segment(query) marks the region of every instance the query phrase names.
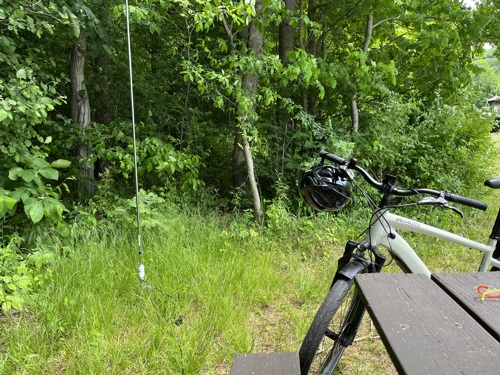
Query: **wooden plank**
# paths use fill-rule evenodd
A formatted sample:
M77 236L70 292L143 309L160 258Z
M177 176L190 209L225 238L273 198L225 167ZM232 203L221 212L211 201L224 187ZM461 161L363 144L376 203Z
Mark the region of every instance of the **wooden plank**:
M481 301L481 296L477 290L478 286L483 285L489 286L492 289L500 289L500 272L486 272L484 273L475 273L461 274L457 273L451 274L433 274L432 279L476 320L498 341L500 341L500 298L490 298L486 297L484 301Z
M500 374L500 344L432 280L420 274L363 274L356 276L355 280L369 313L396 368L400 374Z
M231 368L230 375L300 375L300 369L298 353L249 353L247 354L235 354Z

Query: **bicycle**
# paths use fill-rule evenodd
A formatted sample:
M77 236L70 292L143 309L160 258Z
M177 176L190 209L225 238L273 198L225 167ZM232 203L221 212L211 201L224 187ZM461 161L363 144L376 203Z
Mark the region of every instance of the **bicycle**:
M430 189L397 189L397 177L387 174L380 183L356 163L356 159L347 160L321 150L321 163L316 165L309 171L308 180L304 177L301 183L301 194L308 204L321 211L335 211L345 206L351 197L347 180L355 181L353 170L358 172L367 182L382 194L382 199L375 209L363 240L359 242L351 240L347 242L343 256L338 261L338 267L328 294L318 310L300 348L299 355L302 375L311 374L331 375L337 367L345 349L353 343L365 311L362 301L353 284L355 274L380 272L387 258L377 250L377 246L381 245L387 249L392 257L404 273L421 273L429 277L431 273L409 244L401 236L396 230L405 230L424 234L480 251L484 253L478 272L486 272L491 265L491 271L500 271L500 265L500 235L500 209L487 244L483 244L429 225L391 213L391 208L421 205L438 206L452 210L463 217L462 213L447 202L456 203L485 211L488 203L453 194L448 191L438 191ZM390 206L392 197L407 197L419 195L421 199L415 203ZM493 178L485 181L485 186L495 189L500 189L500 178ZM334 162L335 166L325 165L325 159ZM366 193L362 190L364 196L369 199Z

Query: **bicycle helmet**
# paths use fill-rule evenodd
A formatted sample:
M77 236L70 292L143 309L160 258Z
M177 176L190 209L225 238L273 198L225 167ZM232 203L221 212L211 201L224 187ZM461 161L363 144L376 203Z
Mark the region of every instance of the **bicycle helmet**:
M352 196L352 188L351 183L342 178L339 172L335 167L328 165L315 165L312 169L305 171L301 180L300 187L300 195L307 204L318 211L326 212L337 211L345 207L349 202Z

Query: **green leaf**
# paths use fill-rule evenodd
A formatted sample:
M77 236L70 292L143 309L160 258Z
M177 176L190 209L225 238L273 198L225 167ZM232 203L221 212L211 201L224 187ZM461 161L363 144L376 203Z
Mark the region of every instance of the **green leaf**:
M6 301L2 303L2 308L5 312L6 311L10 310L11 306L12 305L10 301Z
M16 72L16 76L18 79L22 79L26 77L26 73L25 69L21 69Z
M9 179L16 181L18 178L18 172L24 169L20 168L21 167L14 167L9 170Z
M48 136L45 141L44 143L47 144L51 142L52 142L52 136Z
M57 180L59 176L57 175L59 174L57 170L50 168L45 168L38 171L44 177L48 179Z
M31 163L33 165L39 168L40 169L46 168L50 166L50 164L43 159L41 158L34 158ZM26 163L26 160L25 161Z
M63 159L61 159L54 161L51 165L50 163L50 167L55 168L66 168L70 166L71 164L71 162Z
M3 308L3 305L10 302L12 306L13 307L17 310L21 311L23 307L23 302L24 302L22 298L17 296L11 295L6 296L6 298L7 301L2 305Z
M6 207L10 210L13 209L14 206L17 202L18 201L14 199L5 195L0 195L0 198L1 208L3 212L3 203L1 202L5 202Z
M77 38L79 37L80 33L79 20L73 13L69 12L68 13L68 14L71 20L72 24L70 24L70 30L73 36Z
M24 276L15 275L13 278L13 280L18 287L22 289L27 289L31 283L32 283L33 279L30 275L22 275Z
M35 159L36 158L32 155L29 155L24 159L24 163L27 165L31 166L33 163Z
M35 178L36 174L37 173L33 170L29 169L30 170L22 170L18 172L18 176L22 177L26 182L30 182Z
M7 286L10 290L15 291L19 288L14 284L7 284Z
M108 45L104 44L101 45L101 46L104 51L108 57L109 59L113 59L113 57L114 57L112 52Z
M26 199L23 198L24 208L25 213L28 218L30 218L30 210L32 205L36 202L36 198L32 197L30 197Z
M5 110L1 109L0 110L0 122L7 118L8 117L8 113Z
M35 201L31 206L29 211L31 220L35 223L39 222L43 217L43 206L42 202L38 201Z

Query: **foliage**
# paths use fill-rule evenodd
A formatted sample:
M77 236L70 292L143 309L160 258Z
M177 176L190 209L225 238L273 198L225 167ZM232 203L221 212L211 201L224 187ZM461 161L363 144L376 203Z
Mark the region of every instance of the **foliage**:
M492 69L496 69L498 51L484 52L485 43L498 41L498 3L481 3L473 10L460 2L443 0L402 2L364 0L359 3L312 1L290 10L291 2L272 0L248 3L233 2L136 0L130 4L131 48L133 70L139 181L144 208L144 223L156 230L161 226L155 216L167 202L186 208L213 209L245 216L247 185L236 186L238 139L235 131L242 123L253 154L256 179L264 201L268 229L284 237L308 231L311 212L296 193L300 172L316 161L319 149L358 159L380 177L387 172L397 174L404 185L444 188L470 196L484 177L490 151L487 137L492 120L476 109L492 91ZM25 246L33 249L39 245L28 236L43 226L52 231L65 218L92 231L103 226L106 218L127 224L135 218L132 196L135 190L125 9L123 2L111 0L0 1L0 215L11 230L26 239ZM75 122L70 95L71 53L76 45L85 46L85 83L90 104L91 123L84 129ZM88 176L97 188L95 197L87 197L66 185L68 176L81 176L83 157L74 152L81 140L90 146L90 158L83 161L96 167L94 176ZM244 35L251 25L264 35L262 51L250 51ZM246 222L227 231L229 238L252 239L257 231ZM360 112L359 134L352 133L350 106L354 97ZM284 25L290 25L292 45L287 52L280 51ZM251 87L244 87L245 79L256 73L260 79ZM374 20L370 41L366 40L368 19ZM487 57L488 67L476 58ZM336 217L339 223L348 216ZM355 198L352 207L360 206Z
M33 281L32 276L27 272L28 270L25 263L20 261L20 257L17 253L17 246L21 240L12 239L5 247L0 247L0 254L1 258L0 263L1 270L0 295L0 301L3 310L7 311L12 307L18 310L22 309L24 302L24 298L27 294Z
M203 181L198 179L198 168L202 165L198 156L176 150L172 144L159 137L148 136L144 125L137 129L139 136L144 135L137 142L138 175L146 177L147 173L157 178L156 185L165 184L166 180L172 179L179 182L174 185L184 189L195 189L199 186L203 186ZM112 163L114 173L120 174L126 179L133 176L134 170L133 140L129 130L124 132L122 129L131 129L131 123L119 123L112 128L113 132L109 135L103 134L96 123L95 133L89 132L90 139L94 145L95 155L93 159L94 163L99 157ZM170 142L175 140L170 137Z
M479 59L474 63L482 70L479 74L474 77L475 81L479 82L489 87L489 96L497 95L500 94L500 64L498 60L495 56L496 49L491 49L486 51L485 56Z
M0 245L0 302L2 310L6 312L13 308L22 312L24 305L28 303L32 292L49 279L47 274L46 267L54 258L54 251L46 250L39 248L27 254L21 248L23 241L20 237L12 236L6 246Z
M141 226L147 227L156 227L161 226L161 207L165 205L165 200L152 192L148 193L141 189L139 192L139 202L141 221ZM124 220L125 222L137 225L137 212L136 197L126 200L124 207L123 205L116 208L116 217Z
M44 216L47 224L54 224L62 220L64 211L68 211L64 205L60 200L62 194L61 185L69 192L69 188L64 182L60 185L55 187L45 181L45 179L58 181L59 173L56 169L68 167L71 163L68 161L60 159L48 164L46 160L47 154L41 150L41 148L34 146L34 154L16 154L15 159L18 163L6 164L2 166L8 178L0 176L0 201L3 205L0 211L0 219L7 214L12 217L14 224L21 224L26 216L34 225L39 222ZM16 214L16 209L21 201L25 216L21 213ZM44 143L49 143L51 139L46 139Z
M368 131L361 133L355 141L355 155L380 181L387 172L398 176L404 187L425 187L449 190L470 196L473 191L480 195L478 188L488 176L487 167L496 154L489 135L494 120L491 115L484 113L475 106L476 92L465 91L453 108L447 106L442 98L437 93L431 106L425 107L413 97L405 98L393 96L384 103L379 103L377 111L365 114Z
M67 209L60 201L61 189L52 187L45 179L58 181L59 175L57 168L67 168L70 163L65 160L56 160L51 163L46 160L49 156L47 145L53 140L51 136L44 138L39 134L38 127L45 123L50 111L62 103L64 96L56 91L57 85L63 81L64 75L59 76L43 69L55 64L54 58L46 56L47 51L40 49L36 41L45 33L53 34L57 23L70 24L57 18L62 14L53 6L46 7L42 4L33 5L25 0L5 5L0 11L0 25L2 32L0 39L3 61L7 65L5 70L0 76L0 150L0 217L15 215L18 202L23 202L25 216L35 224L45 216L47 222L54 223L62 219L62 212ZM22 214L15 219L15 224L21 224L24 218Z

